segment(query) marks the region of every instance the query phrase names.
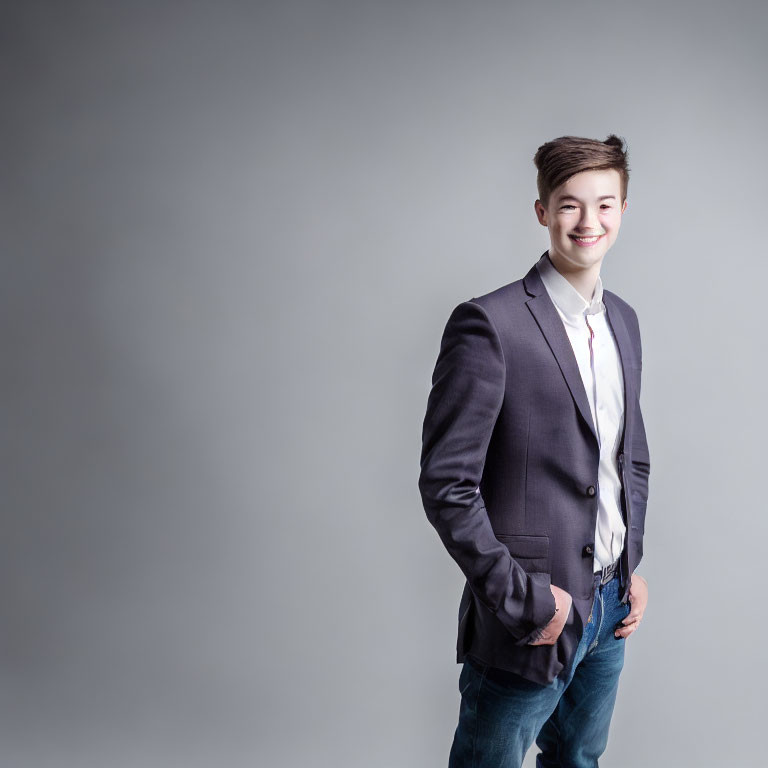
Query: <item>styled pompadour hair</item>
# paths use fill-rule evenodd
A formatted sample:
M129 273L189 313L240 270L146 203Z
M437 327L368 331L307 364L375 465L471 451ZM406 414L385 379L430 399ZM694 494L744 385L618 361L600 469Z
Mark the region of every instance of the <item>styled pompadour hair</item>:
M533 159L538 170L537 181L539 200L547 208L551 192L580 171L614 169L620 172L622 202L626 199L629 178L628 153L626 141L612 133L605 141L572 136L563 136L548 142L539 147Z

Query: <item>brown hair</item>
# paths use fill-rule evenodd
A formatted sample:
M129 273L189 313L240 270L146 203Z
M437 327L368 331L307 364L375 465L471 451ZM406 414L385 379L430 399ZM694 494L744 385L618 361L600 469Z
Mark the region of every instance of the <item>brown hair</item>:
M547 206L551 192L577 173L587 170L615 169L620 172L622 204L626 198L629 177L628 152L625 141L612 133L605 141L596 140L572 136L564 136L545 143L538 148L533 160L538 170L537 183L539 198L543 206Z

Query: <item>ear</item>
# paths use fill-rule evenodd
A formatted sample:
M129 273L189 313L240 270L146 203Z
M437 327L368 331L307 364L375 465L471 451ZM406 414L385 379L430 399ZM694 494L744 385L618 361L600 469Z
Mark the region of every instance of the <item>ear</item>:
M623 214L626 211L627 207L628 201L625 199L621 209L621 213Z
M547 212L543 205L538 198L534 203L534 209L538 219L539 223L543 226L548 226L547 221Z

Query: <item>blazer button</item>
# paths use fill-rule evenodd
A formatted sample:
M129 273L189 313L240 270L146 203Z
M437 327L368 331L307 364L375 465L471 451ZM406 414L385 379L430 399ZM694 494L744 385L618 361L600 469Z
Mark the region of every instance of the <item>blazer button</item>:
M587 495L591 497L595 495L596 491L595 486L591 485L590 485L586 490Z
M584 557L589 556L594 554L594 551L592 545L588 544L583 549L583 555Z

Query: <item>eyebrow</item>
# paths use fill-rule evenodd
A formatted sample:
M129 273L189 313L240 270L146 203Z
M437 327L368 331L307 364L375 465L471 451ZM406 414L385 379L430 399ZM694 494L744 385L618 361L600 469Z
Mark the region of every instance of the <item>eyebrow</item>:
M582 202L579 199L571 195L564 195L558 198L558 202L561 202L565 200L574 200L578 202ZM599 197L598 200L612 199L616 199L616 195L605 195Z

